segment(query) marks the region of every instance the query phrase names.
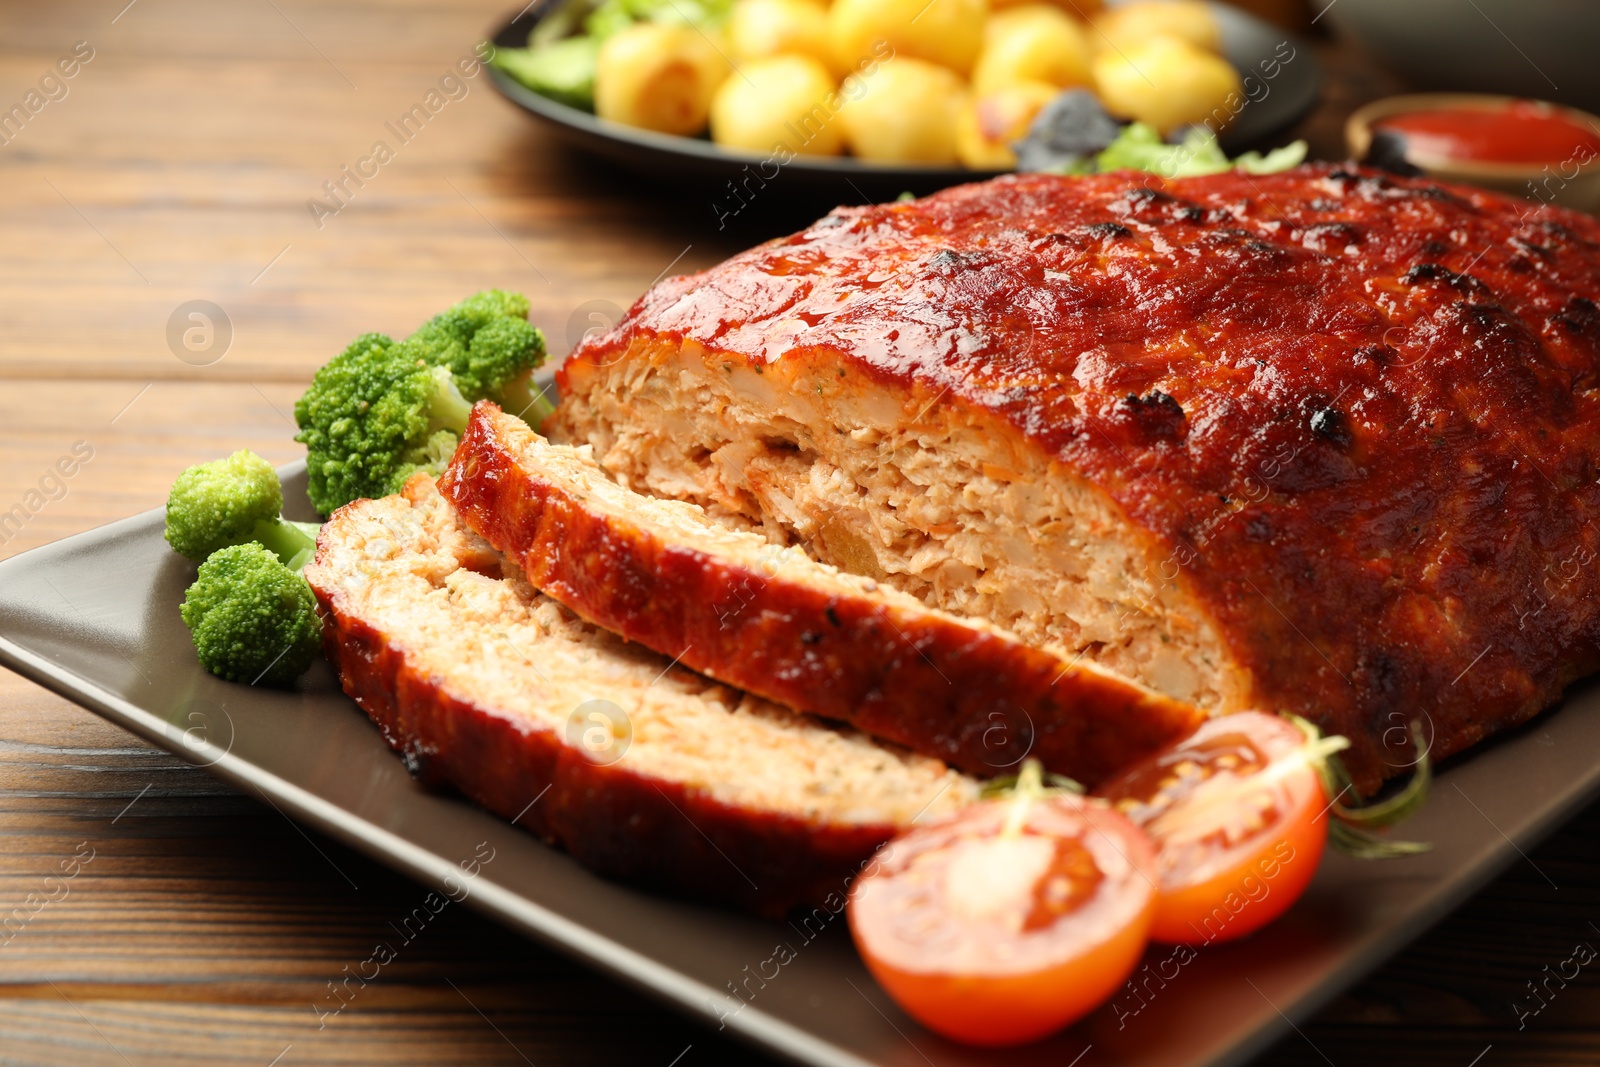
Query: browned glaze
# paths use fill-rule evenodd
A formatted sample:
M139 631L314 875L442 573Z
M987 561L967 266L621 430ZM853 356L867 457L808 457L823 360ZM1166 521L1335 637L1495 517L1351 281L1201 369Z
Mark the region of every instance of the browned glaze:
M1261 706L1299 710L1354 741L1350 759L1364 788L1412 762L1404 724L1420 718L1439 755L1455 752L1555 701L1566 683L1600 666L1596 577L1600 342L1600 224L1588 217L1473 189L1316 164L1268 177L1235 173L1173 181L1125 173L1079 178L1020 176L956 188L920 201L838 210L798 235L759 246L701 274L660 283L610 332L579 346L577 364L611 363L637 338L699 343L715 359L806 361L819 352L920 403L960 404L1100 488L1169 553L1162 565L1214 618Z

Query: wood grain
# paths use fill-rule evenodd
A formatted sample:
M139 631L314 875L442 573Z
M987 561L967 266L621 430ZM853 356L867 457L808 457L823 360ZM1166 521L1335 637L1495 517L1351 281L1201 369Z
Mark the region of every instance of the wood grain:
M405 332L431 311L487 284L524 289L556 352L569 347L572 316L590 300L625 306L665 269L690 270L791 227L810 208L781 193L719 232L708 198L614 171L560 146L493 94L480 76L319 230L304 205L507 11L485 0L334 1L71 0L0 8L0 107L18 99L74 41L90 41L96 57L0 154L0 511L42 494L20 531L0 531L0 558L159 504L178 469L246 446L279 463L298 456L288 412L311 371L359 331ZM629 1064L770 1063L463 909L449 908L340 1014L321 1020L311 1005L419 899L422 889L11 674L0 673L0 1064ZM1600 944L1599 808L1590 811L1530 856L1561 888L1520 864L1395 961L1266 1054L1263 1064L1556 1065L1600 1061L1600 983L1586 970L1519 1031L1512 1004L1580 939ZM1395 84L1345 49L1331 49L1327 102L1303 128L1318 155L1339 156L1342 115ZM165 336L174 307L196 297L219 303L235 328L226 356L204 365L175 356ZM69 480L47 481L56 461L81 440L94 454ZM48 879L86 847L94 856L66 883Z

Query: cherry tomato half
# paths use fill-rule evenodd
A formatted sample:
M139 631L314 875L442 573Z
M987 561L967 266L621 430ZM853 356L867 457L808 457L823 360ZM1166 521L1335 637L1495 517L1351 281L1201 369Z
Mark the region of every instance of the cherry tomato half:
M1304 892L1319 864L1328 835L1327 802L1316 767L1318 756L1304 733L1287 719L1258 712L1244 712L1211 719L1189 738L1131 768L1100 788L1098 792L1148 834L1156 847L1161 891L1150 937L1155 941L1191 945L1215 943L1244 936L1278 917Z
M1045 1036L1092 1010L1124 982L1143 952L1156 899L1152 848L1142 832L1104 804L1069 795L1029 794L1019 788L1017 795L974 805L946 819L911 830L887 844L854 883L847 915L856 946L876 979L906 1011L930 1029L965 1043L992 1046L1019 1044Z

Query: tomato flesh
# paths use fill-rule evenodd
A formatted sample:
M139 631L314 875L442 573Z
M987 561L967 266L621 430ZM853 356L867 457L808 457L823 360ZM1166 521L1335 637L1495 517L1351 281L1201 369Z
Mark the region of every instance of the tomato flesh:
M1279 917L1304 891L1317 869L1327 839L1326 799L1314 765L1304 755L1308 739L1298 727L1282 718L1257 712L1243 712L1210 720L1189 738L1124 772L1098 791L1149 835L1156 848L1160 893L1151 930L1152 941L1192 945L1207 944L1240 938Z
M849 924L858 949L877 981L907 1013L935 1032L969 1044L999 1046L1019 1044L1046 1036L1092 1010L1124 982L1142 955L1157 897L1151 845L1136 827L1106 806L1071 796L1047 795L1021 801L1011 798L980 803L946 819L911 830L886 845L854 884L848 907Z

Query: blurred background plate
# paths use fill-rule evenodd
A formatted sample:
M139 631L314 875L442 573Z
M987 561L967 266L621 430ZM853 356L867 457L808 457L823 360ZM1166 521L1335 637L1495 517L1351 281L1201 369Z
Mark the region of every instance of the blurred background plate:
M1227 4L1213 3L1226 59L1245 77L1247 103L1220 139L1230 154L1270 145L1270 138L1292 126L1316 104L1323 74L1310 44L1304 38ZM673 136L603 121L592 114L537 94L492 66L487 72L502 95L549 126L570 143L631 170L678 184L722 187L725 182L745 180L760 157L738 154L718 147L708 139ZM906 190L919 195L952 185L992 177L996 172L953 167L883 166L844 157L798 157L783 168L794 191L825 195L833 202L891 199ZM538 0L492 34L496 47L524 47L531 29L555 6L555 0ZM1276 78L1263 79L1261 64L1276 60Z
M1355 39L1416 88L1497 92L1553 101L1588 110L1600 110L1600 64L1594 55L1600 39L1600 4L1592 0L1394 0L1334 0L1323 9L1329 21L1344 35Z

